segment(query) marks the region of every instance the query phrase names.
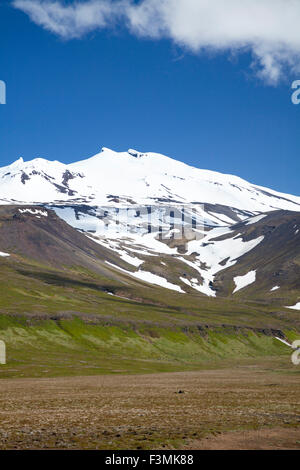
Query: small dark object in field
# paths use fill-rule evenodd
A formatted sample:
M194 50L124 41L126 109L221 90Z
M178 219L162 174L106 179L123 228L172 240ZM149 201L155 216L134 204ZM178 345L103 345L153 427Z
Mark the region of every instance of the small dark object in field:
M174 393L180 394L184 394L186 392L182 390L180 390Z

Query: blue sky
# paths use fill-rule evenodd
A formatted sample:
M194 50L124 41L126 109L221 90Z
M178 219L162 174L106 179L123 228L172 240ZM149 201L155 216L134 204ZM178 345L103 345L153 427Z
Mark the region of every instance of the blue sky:
M134 34L121 23L102 28L93 28L76 38L66 37L49 30L19 9L12 8L11 1L2 1L0 8L0 79L5 81L7 86L7 105L0 105L0 150L1 166L8 164L22 156L26 160L39 157L66 162L72 162L96 154L103 146L118 150L135 149L162 153L195 166L238 175L254 183L286 192L300 195L299 183L300 107L291 103L291 82L300 78L296 69L282 71L280 79L271 82L253 69L253 50L247 48L240 54L212 49L200 53L166 35L151 37L144 34Z

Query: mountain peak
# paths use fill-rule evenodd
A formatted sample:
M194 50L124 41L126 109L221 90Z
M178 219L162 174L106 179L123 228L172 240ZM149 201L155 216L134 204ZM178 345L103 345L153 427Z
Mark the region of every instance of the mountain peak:
M22 157L21 157L18 159L9 166L13 166L15 167L19 166L19 165L24 163L24 161Z
M249 215L279 209L300 211L300 198L295 196L282 194L272 190L254 185L238 177L192 167L184 163L161 154L150 152L144 153L131 148L123 152L119 152L103 147L101 152L87 159L68 164L38 158L25 162L21 158L9 166L0 169L0 199L30 203L38 202L42 203L47 202L76 200L81 203L93 201L94 205L102 206L106 204L109 196L114 195L116 200L120 197L142 204L151 204L155 201L159 203L178 201L187 204L203 203L226 206L237 210L248 211ZM19 177L15 177L18 172Z
M131 148L126 151L128 152L120 152L120 154L126 154L126 153L136 158L139 158L146 155L146 154L137 150ZM119 153L111 149L106 147L102 147L100 154L103 153L108 153L113 154L115 155Z
M147 154L138 151L134 149L128 149L127 153L132 156L137 158L141 158L141 157L146 155Z
M116 153L115 151L111 149L106 147L102 147L101 150L100 154L101 153L103 153L107 152L112 153Z

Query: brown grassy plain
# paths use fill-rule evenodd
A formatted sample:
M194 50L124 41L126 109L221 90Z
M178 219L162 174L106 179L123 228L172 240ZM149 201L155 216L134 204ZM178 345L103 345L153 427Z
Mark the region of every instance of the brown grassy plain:
M298 369L292 368L274 367L267 361L258 365L243 365L225 369L190 372L141 375L117 375L31 379L1 379L0 384L0 449L222 449L226 448L249 449L300 449L300 397Z

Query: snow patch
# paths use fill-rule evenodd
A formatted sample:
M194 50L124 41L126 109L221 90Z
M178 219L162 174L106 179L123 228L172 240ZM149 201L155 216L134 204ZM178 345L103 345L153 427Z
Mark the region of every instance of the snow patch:
M217 240L223 235L231 234L230 228L215 228L209 232L207 236L200 241L193 241L188 243L188 255L196 254L196 261L190 261L182 257L179 259L198 271L203 279L203 285L199 286L199 290L206 295L215 297L216 293L212 287L215 275L224 269L232 266L237 263L237 259L244 255L256 247L264 240L264 235L249 241L243 241L242 235L235 235L224 240Z
M297 303L293 306L286 306L286 308L298 310L300 310L300 302Z
M35 209L19 209L19 212L23 214L28 213L35 216L39 217L41 216L48 217L48 212L46 211Z
M245 223L245 225L249 225L254 224L258 222L267 216L265 213L264 215L260 215L253 217L249 220L248 219Z
M199 282L197 278L189 279L182 277L180 277L180 280L195 290L196 290L207 295L211 295L210 290L209 292L206 285L200 285Z
M162 277L149 272L143 271L137 271L139 272L133 274L134 276L135 277L141 280L148 282L152 284L158 285L165 288L180 292L181 293L185 293L181 288L180 286L173 284L169 282L164 278Z
M125 273L128 275L132 276L143 281L153 284L158 285L161 287L176 291L181 293L185 293L181 288L180 286L173 284L169 282L164 278L160 276L156 275L152 273L140 270L136 272L132 272L126 271L126 270L107 261L105 261L106 263L114 268L116 268Z
M144 261L137 258L129 255L125 252L122 252L120 256L121 259L129 264L133 265L133 266L137 267L141 266L144 262Z
M233 279L236 285L236 287L234 291L233 290L233 294L251 284L255 282L256 280L256 270L252 271L251 271L246 274L242 276L237 276Z

